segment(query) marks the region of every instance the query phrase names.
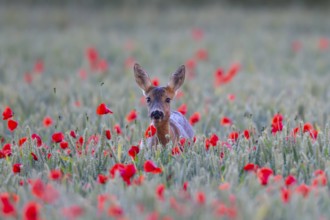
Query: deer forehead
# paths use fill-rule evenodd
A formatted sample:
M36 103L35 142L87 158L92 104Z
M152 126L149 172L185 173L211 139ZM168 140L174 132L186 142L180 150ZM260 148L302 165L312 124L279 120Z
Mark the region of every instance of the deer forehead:
M148 93L148 95L152 98L157 100L161 99L165 97L169 97L172 98L174 94L174 92L168 87L155 87L151 89Z

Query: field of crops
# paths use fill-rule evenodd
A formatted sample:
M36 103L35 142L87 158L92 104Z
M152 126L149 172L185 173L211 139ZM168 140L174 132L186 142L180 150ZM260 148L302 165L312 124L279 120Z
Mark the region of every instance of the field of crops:
M61 8L10 6L1 5L0 10L0 140L0 219L147 219L151 220L190 219L329 219L330 213L329 175L330 157L330 25L327 12L294 9L282 10L250 10L209 7L197 9L175 8L164 10L156 7L111 9ZM151 134L146 131L151 121L147 114L146 101L134 78L133 66L137 61L150 75L154 84L166 85L171 74L182 64L186 64L186 79L171 106L173 110L180 110L193 125L196 137L192 140L181 139L177 146L146 148L138 147Z

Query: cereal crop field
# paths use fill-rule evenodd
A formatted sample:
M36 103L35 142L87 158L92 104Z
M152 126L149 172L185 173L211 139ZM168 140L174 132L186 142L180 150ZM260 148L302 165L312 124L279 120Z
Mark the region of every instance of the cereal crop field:
M191 219L329 219L330 209L329 177L330 173L330 26L328 11L299 9L251 9L211 6L196 8L172 7L164 9L152 6L111 8L61 7L2 5L0 11L0 155L0 219L146 219L150 220ZM147 131L151 121L148 115L146 100L135 81L133 67L137 61L150 76L153 84L167 85L171 75L183 63L186 67L186 80L171 104L171 109L181 111L193 126L195 137L191 140L182 139L175 146L170 142L166 146L140 147L152 133Z

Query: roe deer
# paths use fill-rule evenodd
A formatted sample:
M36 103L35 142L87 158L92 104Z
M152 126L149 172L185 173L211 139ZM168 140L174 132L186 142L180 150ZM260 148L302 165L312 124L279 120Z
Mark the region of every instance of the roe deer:
M156 135L147 139L147 143L148 147L156 145L160 142L164 146L171 140L175 147L181 137L184 138L192 139L194 135L193 129L185 117L179 112L175 111L171 111L170 106L170 101L174 98L177 91L182 85L184 81L185 77L185 65L180 66L176 72L172 76L167 86L153 86L153 85L147 73L143 70L139 64L134 64L134 73L136 82L143 91L143 93L146 98L148 109L148 114L152 121L152 123L156 128Z

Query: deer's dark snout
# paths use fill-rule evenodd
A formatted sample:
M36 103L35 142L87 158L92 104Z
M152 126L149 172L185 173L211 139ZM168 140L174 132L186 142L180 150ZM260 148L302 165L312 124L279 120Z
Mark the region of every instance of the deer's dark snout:
M164 117L164 113L162 111L156 110L152 112L151 113L150 115L152 119L157 119L155 120L162 119Z

